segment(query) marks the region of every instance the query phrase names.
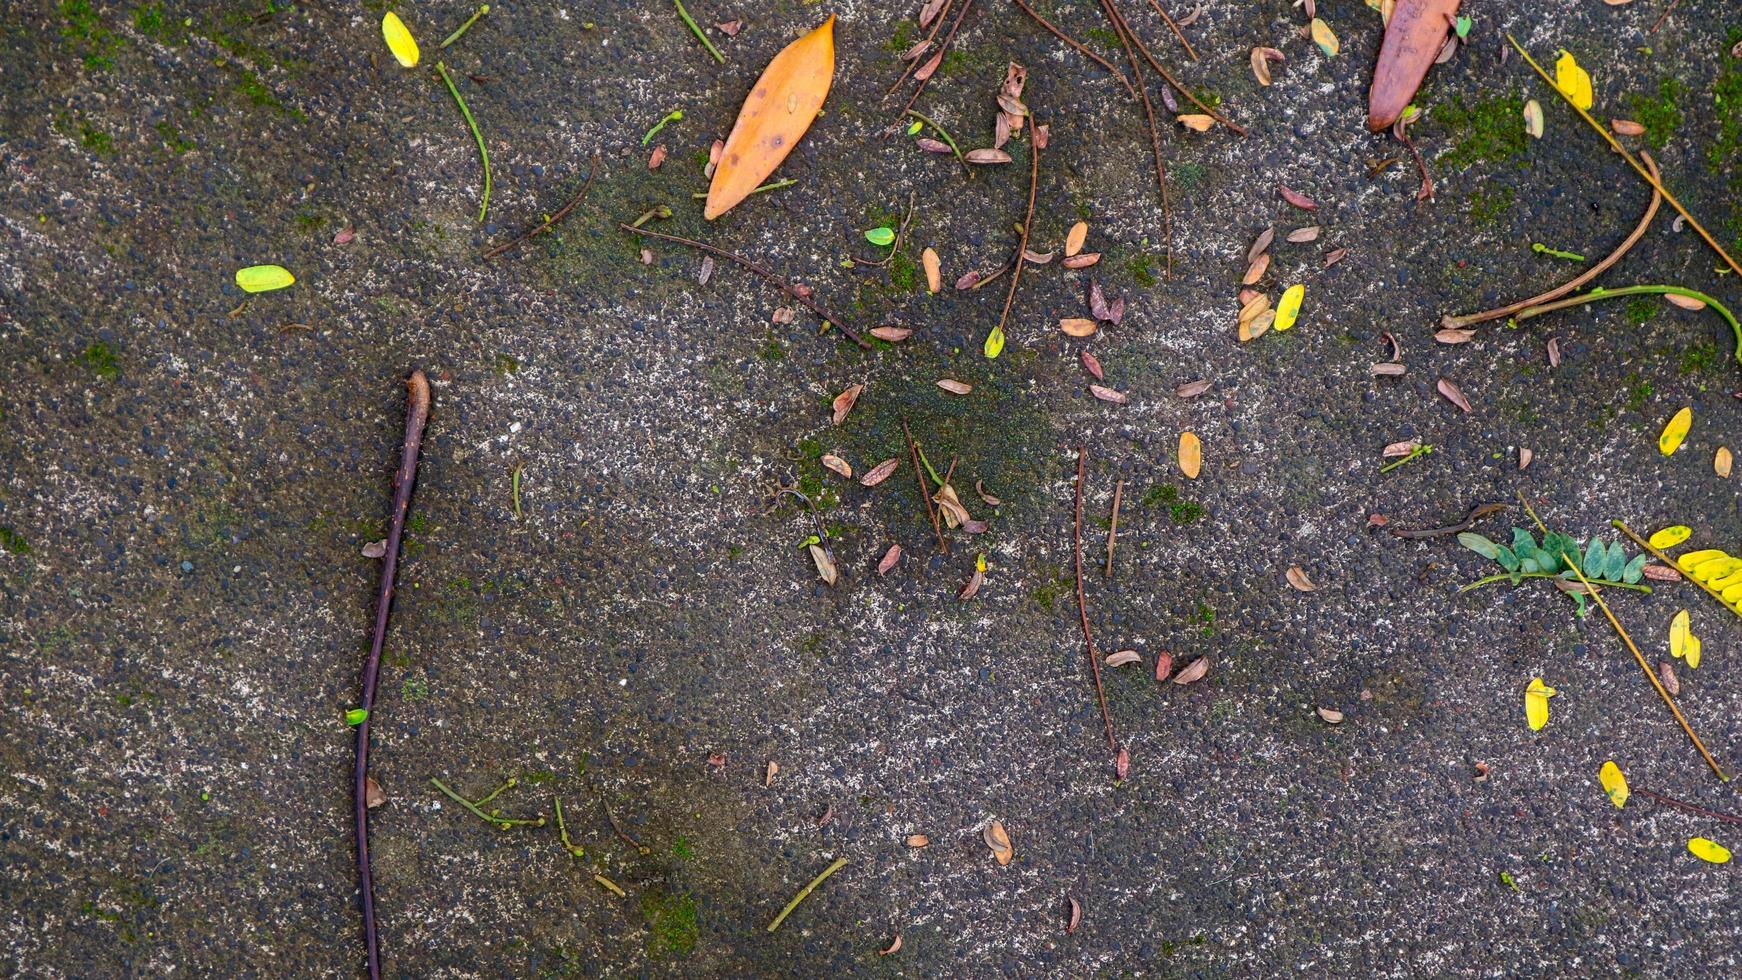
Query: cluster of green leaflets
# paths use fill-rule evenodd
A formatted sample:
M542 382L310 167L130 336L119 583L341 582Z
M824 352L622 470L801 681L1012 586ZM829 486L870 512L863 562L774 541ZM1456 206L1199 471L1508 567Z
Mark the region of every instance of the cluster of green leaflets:
M1519 584L1526 577L1550 577L1576 583L1578 577L1571 562L1595 585L1635 585L1641 581L1649 555L1641 554L1629 558L1618 541L1607 541L1594 537L1583 547L1571 536L1559 531L1545 531L1540 545L1535 535L1525 528L1514 528L1511 545L1501 544L1474 532L1461 532L1456 538L1462 546L1498 563L1513 584ZM1586 613L1583 591L1568 591L1578 606L1578 615Z

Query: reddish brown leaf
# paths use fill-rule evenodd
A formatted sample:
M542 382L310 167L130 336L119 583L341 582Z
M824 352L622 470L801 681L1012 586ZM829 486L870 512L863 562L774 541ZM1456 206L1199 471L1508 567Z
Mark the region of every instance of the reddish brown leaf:
M1036 149L1042 150L1046 149L1050 139L1050 124L1044 124L1034 127L1034 132L1033 139Z
M913 78L917 81L924 81L928 79L935 73L943 58L944 52L942 48L927 61L914 73Z
M1121 780L1127 778L1130 762L1130 754L1124 746L1120 746L1115 756L1115 771L1116 779Z
M922 5L918 19L919 27L923 29L929 26L931 21L935 19L949 0L928 0Z
M1311 198L1284 185L1278 184L1278 190L1282 197L1291 205L1304 210L1312 211L1318 208L1318 203Z
M1370 89L1367 125L1371 132L1383 132L1396 122L1410 103L1441 48L1458 7L1460 0L1415 0L1398 4L1385 30Z
M904 840L906 846L917 849L925 847L929 845L929 839L926 835L915 833L907 836Z
M1521 471L1529 467L1533 459L1534 454L1529 448L1519 447L1519 456L1518 469Z
M1123 297L1107 302L1098 280L1091 280L1089 292L1089 303L1091 315L1096 319L1117 325L1121 322L1125 306Z
M1185 383L1177 387L1175 393L1177 397L1188 399L1200 396L1210 390L1213 385L1213 381L1209 379L1201 379Z
M1382 338L1392 347L1392 361L1401 361L1401 345L1397 338L1393 333L1387 331L1382 333Z
M924 151L937 154L949 154L953 152L948 145L938 140L927 137L918 137L915 144Z
M833 422L836 426L842 423L855 404L863 389L863 384L853 384L843 391L833 399L832 405L833 411Z
M868 331L872 336L890 343L903 341L912 335L912 330L908 328L885 325L872 328Z
M1166 680L1172 669L1173 659L1170 653L1163 651L1157 655L1155 670L1155 678L1158 682Z
M1317 240L1321 233L1321 226L1314 225L1296 229L1288 233L1286 240L1292 243L1309 243Z
M1328 268L1343 260L1348 255L1348 248L1338 248L1326 254L1324 261L1324 267Z
M1420 445L1420 441L1416 439L1410 439L1396 442L1386 445L1382 451L1382 458L1394 458L1408 455Z
M716 28L728 37L735 37L740 31L743 23L739 20L733 20L729 21L715 23Z
M1448 379L1441 377L1436 384L1437 389L1442 396L1466 413L1472 412L1472 407L1458 385Z
M1107 667L1112 668L1140 662L1140 655L1133 650L1123 650L1106 656L1104 662Z
M1075 270L1090 267L1098 263L1101 258L1101 253L1083 253L1063 259L1061 263L1064 268Z
M778 774L780 768L777 762L771 760L766 764L765 775L765 787L771 786L773 778Z
M1104 371L1098 359L1091 352L1083 351L1080 355L1081 362L1086 370L1097 380L1104 380Z
M365 786L365 800L366 808L371 809L376 808L387 802L387 797L379 784L373 776L367 776Z
M1257 256L1249 265L1241 281L1242 285L1252 285L1257 283L1263 276L1268 269L1272 258L1267 252Z
M1397 362L1376 362L1370 366L1370 373L1375 376L1403 376L1407 370L1406 364Z
M1551 337L1547 344L1547 357L1550 368L1558 367L1561 359L1558 338Z
M1060 329L1069 336L1076 337L1088 337L1093 335L1097 329L1095 321L1087 318L1076 318L1063 318L1059 322Z
M1275 231L1274 226L1267 226L1257 237L1249 248L1246 258L1249 264L1253 262L1268 249L1274 239Z
M968 151L963 157L968 163L977 164L1006 164L1012 162L1012 157L1005 151L995 148L979 148Z
M972 598L979 590L985 579L984 573L977 566L970 578L962 587L958 594L958 600L965 601Z
M898 544L892 544L879 562L877 568L879 576L885 575L899 560L902 554L902 550Z
M868 487L874 487L887 479L899 465L899 460L895 458L890 458L878 464L860 478L861 485Z
M1318 587L1310 578L1305 571L1298 566L1290 566L1285 573L1285 577L1289 585L1299 591L1306 592L1315 591Z
M1128 400L1125 394L1100 385L1091 384L1088 389L1098 400L1119 404L1125 404Z
M704 176L711 178L723 153L725 145L723 140L715 139L711 145L708 162L704 170Z
M833 454L823 454L819 461L827 468L843 477L848 479L852 479L852 468L845 460Z
M957 290L967 290L972 288L983 279L983 274L977 270L968 270L953 284Z
M1382 514L1376 513L1371 513L1367 519L1367 527L1383 527L1389 525L1389 518Z
M1210 660L1208 656L1204 655L1191 662L1179 671L1172 679L1175 684L1188 685L1202 679L1206 675L1210 665Z
M1067 896L1069 907L1069 914L1066 929L1067 935L1074 933L1080 925L1082 913L1081 905L1076 898Z
M1663 582L1674 582L1681 581L1683 577L1679 571L1671 566L1653 562L1645 566L1642 571L1645 578Z
M1696 311L1704 309L1708 305L1705 301L1678 294L1664 294L1663 299L1671 304L1685 310Z
M1645 127L1636 121L1623 119L1612 119L1610 123L1611 129L1619 135L1632 136L1644 135Z
M1674 697L1680 694L1679 680L1670 661L1660 661L1658 668L1659 676L1664 688Z
M982 833L983 840L994 855L1000 865L1007 865L1014 855L1012 842L1005 828L1000 821L993 820L984 829Z
M1024 260L1030 264L1043 265L1050 263L1055 256L1054 252L1039 253L1032 250L1024 250Z
M975 486L976 491L980 498L989 505L995 507L1001 505L1001 499L987 491L982 481L976 479Z
M647 166L649 170L654 170L659 168L666 158L667 152L664 143L656 146L651 153L647 162Z
M710 753L707 760L710 765L716 768L724 768L728 760L726 754L722 753Z
M351 226L347 226L335 234L332 240L333 244L340 245L348 244L354 240L356 236L355 228Z
M1475 336L1475 330L1460 328L1445 328L1435 332L1434 337L1437 342L1444 344L1460 344L1470 342Z
M778 324L789 324L795 321L796 315L796 310L788 307L777 307L771 315L771 322Z
M897 952L901 949L902 943L901 936L898 932L887 947L879 951L879 956L886 956Z

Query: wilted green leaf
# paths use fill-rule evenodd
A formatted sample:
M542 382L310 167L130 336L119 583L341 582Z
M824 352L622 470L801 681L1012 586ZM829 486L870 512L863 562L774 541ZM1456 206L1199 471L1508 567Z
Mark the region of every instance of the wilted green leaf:
M884 247L892 245L895 239L895 232L887 226L881 226L865 231L865 238L874 245Z
M1458 534L1457 539L1461 545L1491 560L1498 560L1499 553L1497 544L1484 536L1473 532L1466 531Z

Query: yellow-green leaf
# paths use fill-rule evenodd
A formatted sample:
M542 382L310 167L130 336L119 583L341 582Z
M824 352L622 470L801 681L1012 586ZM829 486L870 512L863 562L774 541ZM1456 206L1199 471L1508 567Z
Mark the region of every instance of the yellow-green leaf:
M1690 619L1688 610L1684 609L1677 612L1672 618L1669 631L1669 646L1672 657L1681 659L1685 654L1690 633Z
M1695 567L1707 561L1729 557L1726 553L1717 549L1704 549L1682 554L1676 560L1677 566L1684 572L1690 572Z
M1665 426L1659 438L1659 448L1661 453L1666 456L1672 455L1682 444L1690 430L1692 418L1691 407L1682 407Z
M1287 288L1278 301L1273 328L1279 331L1285 331L1291 328L1297 321L1305 289L1304 284L1296 284Z
M1532 678L1525 694L1525 705L1528 725L1534 731L1540 731L1548 722L1548 698L1559 692L1545 685L1540 677Z
M245 291L251 293L270 291L284 288L294 284L295 278L289 271L279 265L257 265L239 269L235 275L236 284Z
M408 29L399 17L393 11L389 11L383 16L382 27L384 39L395 59L405 68L412 68L418 64L420 57L419 47Z
M1630 795L1630 791L1623 773L1613 761L1606 761L1600 769L1599 778L1602 786L1611 802L1618 808L1624 807Z
M1312 19L1310 27L1312 39L1319 46L1326 56L1334 57L1340 52L1340 44L1337 37L1329 26L1324 20L1316 17Z
M1731 854L1729 850L1713 841L1700 837L1690 838L1687 845L1690 852L1701 859L1718 865L1730 861Z
M1593 106L1594 100L1592 83L1588 74L1577 62L1573 55L1563 49L1556 63L1556 86L1564 94L1579 108L1587 110Z
M1674 547L1686 541L1691 535L1691 528L1684 525L1673 525L1660 529L1649 536L1649 545L1660 550Z
M1001 327L994 327L987 337L984 343L984 356L989 359L996 359L1005 347L1006 338Z
M1695 565L1689 574L1698 581L1709 583L1729 575L1742 568L1742 559L1727 556L1723 556Z
M1690 633L1687 638L1685 650L1685 663L1690 669L1699 667L1702 645L1698 637Z

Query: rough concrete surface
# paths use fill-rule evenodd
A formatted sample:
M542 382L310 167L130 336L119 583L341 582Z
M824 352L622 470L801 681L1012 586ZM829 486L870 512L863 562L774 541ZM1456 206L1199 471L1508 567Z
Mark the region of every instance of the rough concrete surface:
M1042 156L1032 247L1047 252L1083 217L1098 267L1026 269L1001 359L979 355L1006 285L957 292L948 281L1007 261L1027 196L1029 138L1012 143L1013 164L974 172L887 134L907 90L884 102L920 4L840 3L838 71L824 114L778 173L798 182L701 221L702 164L766 59L830 9L818 3L690 2L727 58L713 63L666 3L501 3L445 52L437 43L473 9L460 1L395 5L424 45L425 65L403 71L381 45L379 4L12 2L0 8L0 974L26 976L355 976L363 971L350 822L350 730L379 564L360 550L382 534L410 367L428 369L436 390L375 719L373 865L390 976L1376 976L1737 975L1735 871L1693 858L1690 835L1742 846L1742 832L1638 797L1617 811L1595 784L1612 757L1638 786L1737 811L1605 623L1540 582L1456 591L1496 566L1446 540L1405 541L1367 523L1431 527L1522 491L1551 525L1576 536L1686 522L1697 546L1737 549L1742 516L1711 460L1742 422L1731 332L1714 313L1618 299L1436 345L1436 320L1535 292L1577 272L1529 244L1602 256L1639 220L1648 190L1503 44L1508 29L1542 60L1568 47L1596 80L1597 115L1646 121L1669 186L1732 249L1740 235L1741 11L1727 0L1687 0L1652 34L1664 1L1471 4L1470 45L1431 73L1414 131L1439 193L1422 205L1408 153L1361 125L1380 19L1359 0L1320 0L1342 53L1324 56L1285 0L1211 0L1187 31L1202 59L1193 64L1147 5L1122 5L1161 59L1252 131L1191 133L1163 119L1172 203L1172 278L1142 115L1106 74L999 0L975 3L919 107L969 147L987 145L1006 62L1028 67L1027 103L1053 134ZM1690 609L1706 662L1681 674L1681 707L1722 762L1742 767L1736 618L1686 583L1608 595L1655 664L1674 610ZM849 324L912 326L911 340L861 353L742 269L632 238L615 226L661 203L676 213L653 227L730 246L806 284ZM869 490L822 469L828 452L862 470L904 451L902 418L990 528L938 555L909 468ZM1681 283L1737 303L1737 283L1668 208L1602 284ZM1263 290L1307 284L1300 325L1242 346L1233 324L1246 248L1265 225L1325 227L1317 243L1276 245ZM1086 582L1098 646L1143 657L1103 673L1130 776L1116 782L1082 647L1071 575L1075 446L1087 447ZM519 782L490 805L531 818L560 798L581 859L562 851L553 827L495 830L432 790L432 775L477 798L512 774ZM916 215L896 268L845 268L868 228L897 220L911 193ZM1123 321L1085 342L1059 333L1094 278L1129 304ZM598 153L589 200L547 235L489 262L477 257L578 191ZM800 546L812 525L779 486L811 491L842 575L825 588ZM478 149L436 74L447 62L488 140L496 180L483 226ZM1039 9L1123 66L1097 7L1051 1ZM233 271L269 261L295 272L294 288L245 297ZM1560 689L1545 730L1526 729L1521 693L1534 675ZM851 860L771 935L773 913L837 855ZM1212 665L1191 687L1154 681L1160 652ZM1688 445L1663 458L1657 430L1682 405L1695 411ZM1112 491L1125 483L1114 578L1100 575ZM1382 476L1382 446L1413 437L1437 451ZM928 244L942 255L946 289L930 297L911 265ZM1096 354L1124 406L1090 397L1080 351ZM1174 448L1186 428L1203 437L1202 477L1180 476ZM641 135L672 108L665 165L650 172ZM980 839L989 819L1008 827L1016 859L1001 868ZM854 382L867 387L844 425L830 424L828 400ZM1247 63L1255 44L1286 53L1263 89ZM1546 138L1521 137L1525 98L1542 103ZM1373 378L1392 333L1408 374ZM989 569L977 597L955 598L983 552ZM1470 396L1468 415L1434 392L1443 375ZM1310 216L1280 200L1282 182L1321 202ZM907 554L884 578L873 567L892 541ZM1300 593L1283 580L1296 564L1320 587ZM1215 387L1192 401L1173 389L1199 377ZM1518 509L1479 528L1504 540Z

